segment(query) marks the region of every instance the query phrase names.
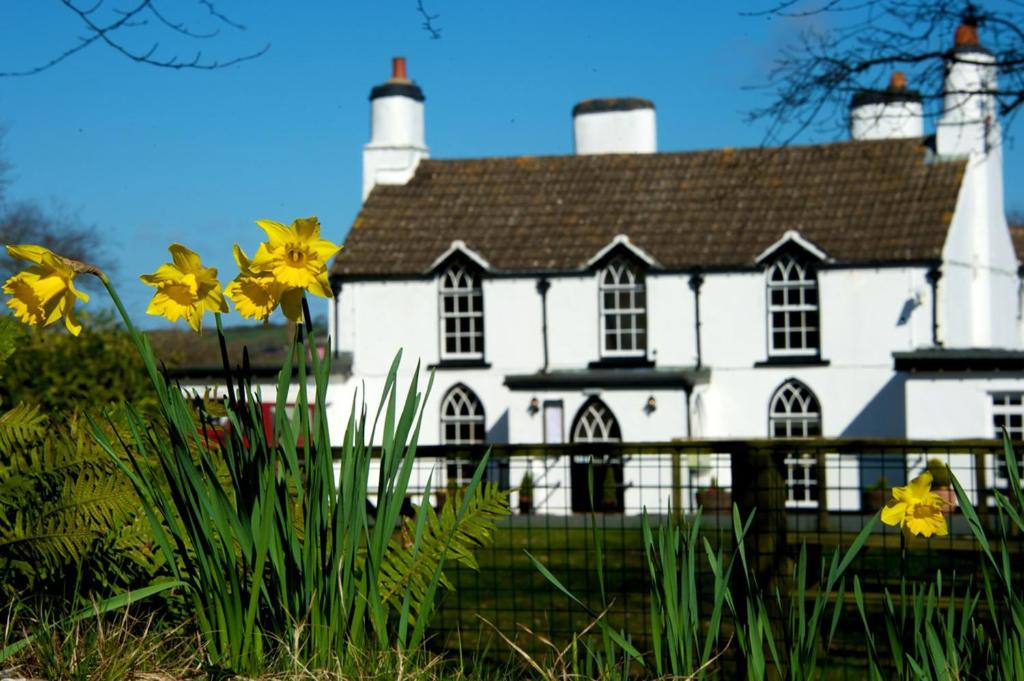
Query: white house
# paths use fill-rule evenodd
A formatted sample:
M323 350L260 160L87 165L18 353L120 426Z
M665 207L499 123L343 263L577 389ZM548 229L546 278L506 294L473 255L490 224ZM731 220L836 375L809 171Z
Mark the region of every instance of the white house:
M420 440L423 444L530 443L796 437L989 438L1003 425L1024 438L1024 354L1021 350L1021 275L1004 214L1000 128L990 90L997 74L972 26L963 26L948 56L946 105L933 136L925 136L921 97L897 74L888 90L857 93L851 105L849 141L805 146L672 152L657 151L654 104L641 98L582 101L573 111L576 154L566 156L433 160L425 143L423 90L406 76L404 59L396 59L393 77L371 91L371 133L363 155L365 200L331 272L335 296L328 321L338 357L351 366L329 389L333 422L344 422L353 391L365 384L368 396L378 394L396 349L437 371ZM835 459L828 464L857 477L856 463Z

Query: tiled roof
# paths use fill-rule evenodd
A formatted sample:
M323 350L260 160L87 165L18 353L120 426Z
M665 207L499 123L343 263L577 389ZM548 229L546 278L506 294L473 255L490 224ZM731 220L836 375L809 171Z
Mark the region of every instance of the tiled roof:
M1024 263L1024 225L1010 224L1010 233L1016 255L1019 263Z
M964 161L936 161L921 138L773 148L728 149L680 153L496 158L477 160L425 160L407 186L377 186L365 202L331 271L343 277L420 275L458 239L488 262L493 270L510 272L579 270L620 233L666 268L752 267L757 256L793 229L839 263L939 260L966 166Z

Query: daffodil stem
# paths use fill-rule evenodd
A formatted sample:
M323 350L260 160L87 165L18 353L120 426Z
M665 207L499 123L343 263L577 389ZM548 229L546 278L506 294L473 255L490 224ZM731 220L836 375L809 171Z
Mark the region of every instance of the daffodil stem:
M227 349L226 340L223 329L221 312L214 312L214 316L225 375L225 380L228 393L228 399L230 408L237 413L237 406L234 387L230 367L230 360Z
M910 677L910 666L907 660L910 654L907 637L907 591L906 587L908 575L907 542L906 529L900 533L900 568L901 574L900 613L901 617L900 628L900 638L902 650L902 678L909 681Z
M164 382L156 368L155 359L141 335L132 322L116 290L105 273L95 274L103 284L122 319L139 353L143 360L154 386L162 393Z

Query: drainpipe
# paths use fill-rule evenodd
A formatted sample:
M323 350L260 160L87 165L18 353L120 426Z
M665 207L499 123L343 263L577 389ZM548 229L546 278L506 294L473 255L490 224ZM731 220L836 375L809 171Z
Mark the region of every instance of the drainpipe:
M547 293L550 287L549 279L541 277L538 281L536 285L537 290L541 297L542 317L543 364L542 372L547 373L549 366L549 358L547 312Z
M938 283L942 276L941 270L939 266L935 266L928 271L926 275L926 279L931 288L932 308L932 342L934 347L942 347L942 343L939 339L938 304Z
M1020 264L1017 271L1018 281L1018 312L1017 317L1019 322L1024 316L1024 264Z
M337 359L340 353L340 312L338 303L340 294L342 289L342 283L340 279L332 278L330 284L333 296L332 301L334 327L333 332L332 353L334 358Z
M704 282L702 275L697 270L689 279L689 287L694 293L695 327L696 355L696 368L702 368L701 330L700 301L700 290Z

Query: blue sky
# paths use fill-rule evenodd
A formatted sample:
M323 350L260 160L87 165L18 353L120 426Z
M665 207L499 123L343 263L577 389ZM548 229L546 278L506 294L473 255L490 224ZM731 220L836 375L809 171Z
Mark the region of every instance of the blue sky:
M765 123L745 123L745 113L766 99L762 86L778 50L793 42L808 22L741 16L740 11L762 9L767 3L561 2L523 0L513 3L424 0L443 36L435 41L422 29L415 0L383 0L359 3L220 0L218 8L248 29L242 32L223 25L219 36L199 42L143 27L130 40L142 49L159 39L158 56L191 56L198 47L206 57L223 60L271 46L259 59L216 71L168 70L138 65L97 44L38 76L0 79L0 124L7 129L0 155L13 165L8 197L56 204L97 226L117 267L114 278L136 321L147 327L161 322L143 315L151 291L136 279L168 259L166 246L177 240L198 251L207 264L218 267L224 283L235 275L230 245L237 241L251 253L263 236L253 220L319 215L327 237L341 242L360 206L361 148L368 141L369 89L389 76L391 56L407 56L410 75L425 91L427 142L434 158L571 153L572 104L590 97L637 96L651 98L657 107L660 150L758 145L764 141ZM1 0L0 5L0 72L30 67L60 54L83 34L76 20L55 0ZM1010 138L1006 151L1008 208L1023 207L1024 156ZM162 4L198 31L216 27L196 3L177 0ZM844 136L839 129L802 136L801 141L830 141ZM107 0L107 8L132 4L126 0Z

